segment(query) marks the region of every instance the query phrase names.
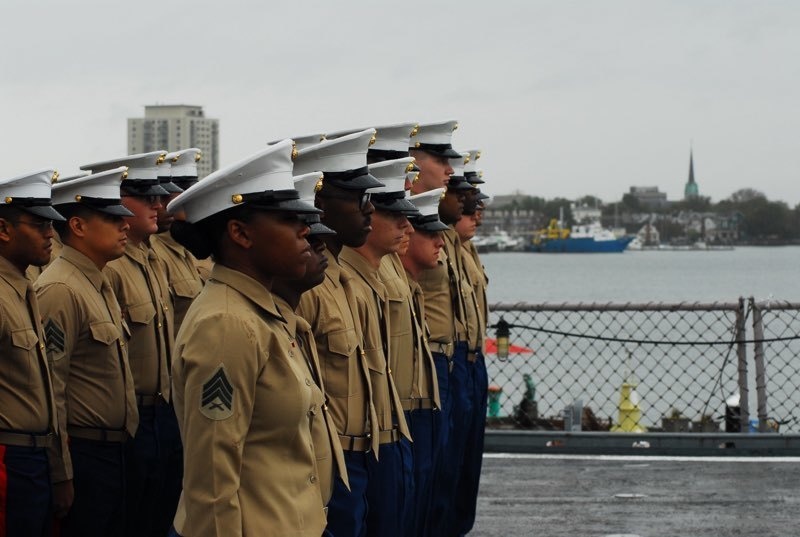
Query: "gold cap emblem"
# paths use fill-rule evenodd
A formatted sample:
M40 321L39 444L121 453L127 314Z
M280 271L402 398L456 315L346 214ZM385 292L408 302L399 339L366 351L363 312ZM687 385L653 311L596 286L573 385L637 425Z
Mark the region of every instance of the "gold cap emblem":
M374 145L377 139L376 134L373 134L369 142L369 146L370 146Z
M476 160L480 158L481 156L481 151L477 151L475 157Z
M128 173L127 168L121 175L121 179L123 180L127 179L128 175Z
M420 173L418 172L416 172L413 177L412 182L412 184L416 184L419 180L419 177Z
M82 196L80 195L76 195L75 197L75 201L78 202L80 202L82 198Z
M482 170L478 172L478 177L482 177L481 178L483 177L483 172Z
M316 183L314 188L314 192L317 193L321 191L323 187L323 181L324 175L325 174L321 175Z
M201 152L197 152L195 155L195 162L199 162L200 161L202 157L202 153Z
M160 154L156 161L156 165L160 165L165 161L166 157L166 153Z
M171 159L172 164L173 163L177 163L179 159L180 155L177 155Z
M6 197L4 201L5 201L6 204L8 204L12 203L13 199L12 197Z
M57 182L59 177L59 172L55 170L51 179L51 183L55 183Z
M457 122L456 122L453 127L453 131L458 129L459 125Z
M408 173L414 171L415 167L415 164L413 163L408 163L405 169L405 172Z
M236 194L232 195L231 199L234 204L239 204L243 202L243 196L240 194Z
M445 189L441 194L440 197L440 201L444 200L446 196L447 192Z
M464 158L464 163L465 165L470 162L470 154L469 156L468 152Z
M419 148L421 145L421 143L420 142L416 142L414 146L415 148Z
M411 137L413 137L417 135L419 131L419 124L415 124L410 134Z
M294 160L297 158L299 153L296 147L296 144L293 143L291 155L291 159Z

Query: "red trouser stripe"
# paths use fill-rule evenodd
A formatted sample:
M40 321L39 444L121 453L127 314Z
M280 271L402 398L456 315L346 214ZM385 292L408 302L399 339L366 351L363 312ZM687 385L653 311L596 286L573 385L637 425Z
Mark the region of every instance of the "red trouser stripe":
M7 471L5 461L6 446L0 444L0 537L6 537L6 522L7 500Z

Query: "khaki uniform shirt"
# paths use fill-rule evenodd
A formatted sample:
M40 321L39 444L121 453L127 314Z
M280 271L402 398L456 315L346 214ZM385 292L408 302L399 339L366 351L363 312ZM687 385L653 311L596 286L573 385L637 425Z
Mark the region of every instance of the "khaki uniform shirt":
M445 246L440 251L438 267L422 271L419 276L418 281L425 295L425 318L431 333L430 341L436 351L436 344L445 345L451 345L459 341L467 341L467 329L465 305L463 299L461 286L460 253L459 239L456 231L451 228L443 232ZM452 347L445 353L452 355Z
M464 257L465 263L473 288L474 293L477 300L481 332L481 344L483 342L488 323L488 306L487 295L488 277L480 260L477 249L471 241L467 241L462 245L466 253Z
M169 285L169 289L174 302L175 335L178 332L190 304L202 289L204 280L201 278L196 259L188 250L177 242L169 233L165 232L151 237L151 246L156 255L164 264Z
M177 341L173 371L175 383L174 404L186 452L182 495L175 521L177 532L188 537L221 536L276 536L319 537L327 526L311 431L311 410L324 400L307 367L303 367L286 329L286 323L268 291L259 282L217 263L205 288L190 307Z
M45 348L45 339L38 303L30 281L8 260L0 255L0 355L2 362L0 369L0 429L6 431L39 434L59 433L54 446L47 451L51 465L51 478L55 483L72 479L71 463L66 442L66 436L58 426L53 388Z
M484 278L463 243L459 240L456 246L459 250L462 300L465 306L467 333L467 340L470 352L482 348L484 340L484 325L483 316L477 295L477 280Z
M320 397L308 411L311 422L311 432L323 504L327 505L333 493L335 479L338 474L349 489L347 473L342 450L334 422L328 407L316 348L310 326L292 310L283 298L273 294L273 298L280 312L286 321L285 327L294 348L295 344L298 352L294 352L294 357L300 360L300 369L305 368L312 374L312 379L319 388Z
M378 276L385 287L388 304L390 324L389 335L389 365L393 372L396 387L404 410L416 408L417 400L431 400L433 408L440 408L439 396L435 368L427 341L427 334L419 324L423 317L418 317L413 302L412 292L399 256L392 254L382 258Z
M103 271L109 281L120 306L125 324L129 328L128 357L137 395L162 395L165 400L170 400L170 365L172 345L174 340L173 317L166 277L163 267L152 250L143 243L138 246L128 242L124 256L108 263Z
M133 381L127 359L127 347L124 340L120 308L106 278L93 262L80 252L65 245L61 254L38 279L35 285L48 338L47 348L52 367L56 403L61 427L69 432L70 427L112 430L126 430L133 437L138 424L138 411L136 405Z
M344 247L339 257L344 268L350 270L354 274L353 283L367 362L369 369L373 401L378 416L380 431L387 432L397 429L410 439L400 399L394 382L392 369L388 366L387 359L390 354L390 340L391 324L386 289L378 276L378 270L371 266L367 260L355 250L349 247ZM397 441L400 437L392 438L391 434L382 433L381 443L389 443Z
M313 332L330 409L339 435L347 437L361 437L372 434L373 426L377 427L378 420L372 400L369 370L362 348L362 339L352 287L352 276L344 270L330 252L325 250L328 261L324 282L303 294L297 312L302 317L309 323ZM377 455L379 439L377 434L371 436L371 448Z

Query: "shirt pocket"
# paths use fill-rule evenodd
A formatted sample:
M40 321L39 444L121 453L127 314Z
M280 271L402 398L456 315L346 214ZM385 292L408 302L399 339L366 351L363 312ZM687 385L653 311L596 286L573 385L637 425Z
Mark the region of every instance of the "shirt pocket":
M146 325L151 323L156 314L155 308L151 302L146 302L140 304L128 306L126 314L127 320L136 325Z
M172 283L174 295L184 299L193 299L199 294L202 289L202 285L199 281L193 280L179 280Z
M325 377L324 379L326 391L331 395L337 397L348 397L350 390L350 361L357 348L357 344L354 330L348 328L334 331L327 334L327 352L322 365Z
M95 358L92 369L99 376L107 378L121 376L118 342L121 336L120 331L112 322L106 321L90 322L90 332L94 344L98 350L96 353L92 353Z
M24 328L11 331L11 341L12 345L9 363L3 366L12 385L28 386L33 383L34 373L38 368L36 367L37 357L36 347L39 341L34 329Z

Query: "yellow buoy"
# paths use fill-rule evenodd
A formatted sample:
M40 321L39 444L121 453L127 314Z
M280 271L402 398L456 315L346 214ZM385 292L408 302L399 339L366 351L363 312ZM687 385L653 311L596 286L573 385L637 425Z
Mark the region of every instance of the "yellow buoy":
M628 432L639 433L646 432L646 428L640 425L641 414L641 410L639 406L639 397L635 390L637 385L628 379L623 382L620 391L620 402L618 408L618 423L611 428L611 432Z

